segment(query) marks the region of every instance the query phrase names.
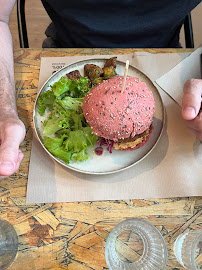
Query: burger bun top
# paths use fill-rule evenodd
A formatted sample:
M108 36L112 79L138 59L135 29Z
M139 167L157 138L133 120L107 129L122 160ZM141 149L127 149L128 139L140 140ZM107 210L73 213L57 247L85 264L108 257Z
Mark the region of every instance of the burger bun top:
M127 76L125 86L124 92L121 93L123 81L123 76L116 76L111 78L92 88L84 98L83 107L84 116L87 122L93 129L95 134L101 137L116 141L119 139L129 138L141 133L148 129L151 124L155 110L155 101L152 92L144 82L137 78L131 76Z

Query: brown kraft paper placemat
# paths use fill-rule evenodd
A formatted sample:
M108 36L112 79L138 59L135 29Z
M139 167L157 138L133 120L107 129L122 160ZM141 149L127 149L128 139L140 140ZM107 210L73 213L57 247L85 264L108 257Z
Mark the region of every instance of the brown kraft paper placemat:
M166 124L161 138L154 150L144 159L136 165L124 171L118 173L107 175L89 175L80 173L67 169L53 160L44 150L36 138L33 138L28 179L27 196L27 203L44 203L63 202L86 201L132 199L157 198L192 196L202 196L202 147L199 142L187 129L182 119L179 105L167 94L162 89L156 85L161 95L166 111ZM153 81L165 74L189 54L185 53L181 54L153 54L141 52L125 55L118 55L118 60L125 62L128 58L130 63L143 72ZM42 58L41 63L39 85L39 89L48 78L52 75L53 71L71 63L85 59L94 58L109 58L112 56L99 56L86 56Z

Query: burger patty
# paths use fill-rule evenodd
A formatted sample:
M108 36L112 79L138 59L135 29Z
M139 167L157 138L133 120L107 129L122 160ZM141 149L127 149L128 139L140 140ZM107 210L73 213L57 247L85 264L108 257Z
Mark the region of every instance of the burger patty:
M151 124L150 127L142 133L140 134L135 135L134 137L130 137L125 139L120 139L116 142L114 143L113 148L116 150L133 150L138 148L144 145L149 139L153 129L153 127Z

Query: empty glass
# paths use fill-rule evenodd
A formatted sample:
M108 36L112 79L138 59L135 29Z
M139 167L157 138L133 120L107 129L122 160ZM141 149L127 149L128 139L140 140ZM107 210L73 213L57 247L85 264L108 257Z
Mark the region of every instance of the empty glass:
M179 235L174 244L174 252L177 259L180 264L186 269L193 270L202 269L202 230L194 230L196 231L192 231L185 233Z
M105 255L107 264L110 270L126 270L135 269L160 270L164 270L166 267L168 254L166 245L164 240L162 236L158 230L154 226L148 222L144 220L138 219L129 219L120 223L112 230L107 239L105 251Z
M0 269L3 270L7 268L14 260L18 250L18 237L14 228L10 223L4 220L0 220Z

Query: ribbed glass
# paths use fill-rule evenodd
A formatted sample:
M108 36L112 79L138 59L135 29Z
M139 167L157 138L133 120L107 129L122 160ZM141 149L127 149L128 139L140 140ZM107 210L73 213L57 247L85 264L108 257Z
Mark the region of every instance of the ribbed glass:
M180 264L186 269L191 270L195 270L202 269L202 264L200 260L199 263L197 258L201 259L199 258L201 257L202 243L202 230L196 230L188 232L179 235L174 244L174 252L177 259Z
M143 270L164 270L166 267L168 254L166 245L164 240L162 236L158 230L154 226L148 222L144 220L138 219L128 219L118 224L112 231L109 235L107 241L105 251L105 255L107 264L110 270L128 270L132 269ZM119 240L119 236L127 231L137 235L140 240L141 238L143 247L141 254L136 254L139 256L136 256L135 252L130 252L130 246L126 245L122 246L129 250L130 258L125 258L123 254L120 256L116 248L117 242L121 240Z

